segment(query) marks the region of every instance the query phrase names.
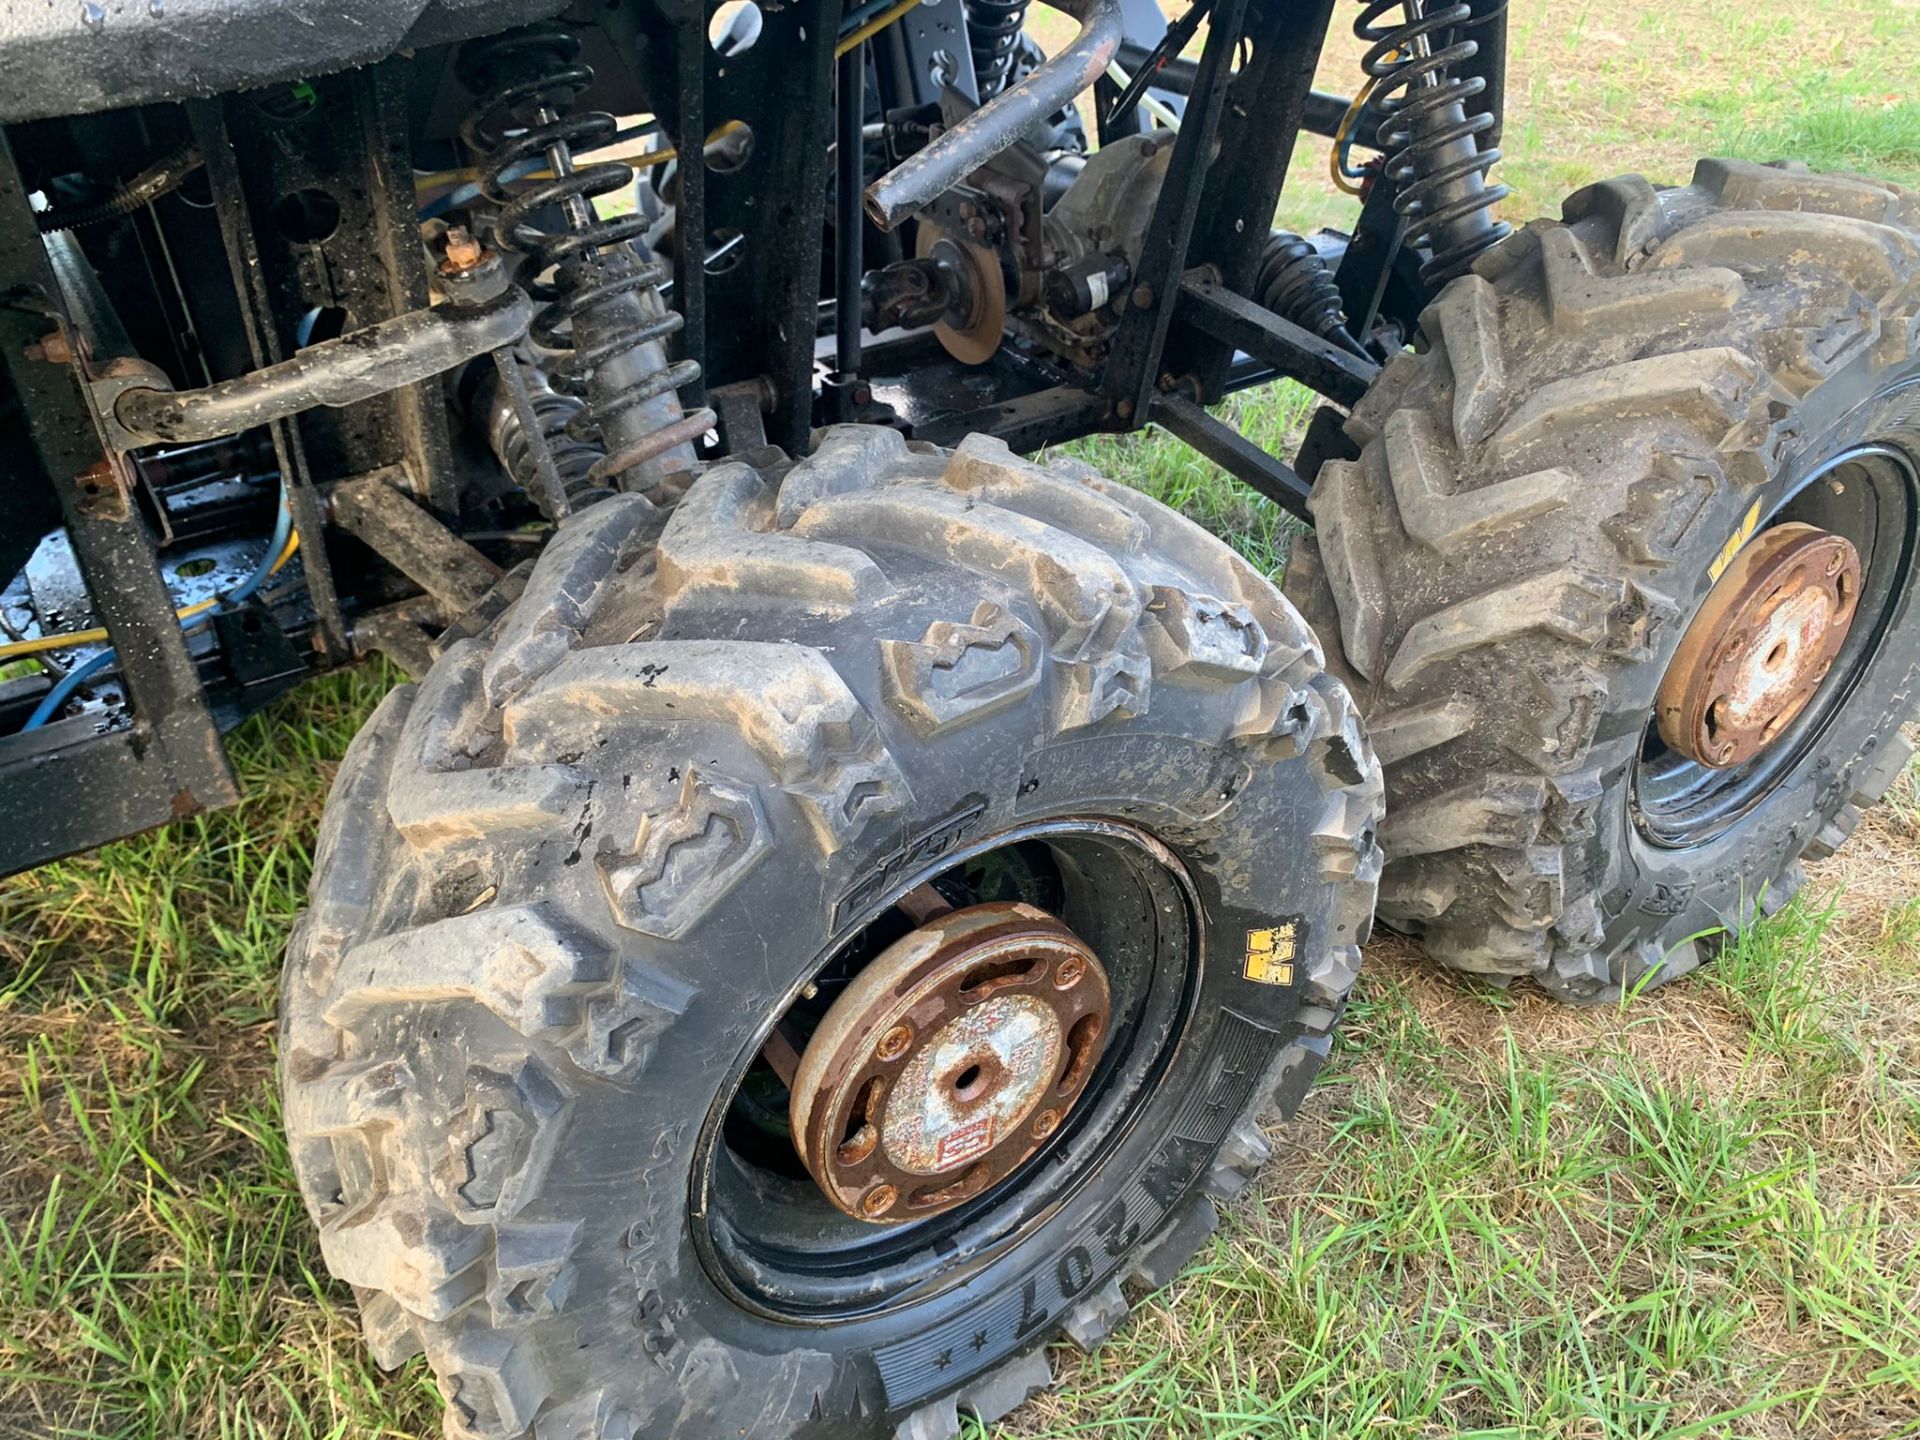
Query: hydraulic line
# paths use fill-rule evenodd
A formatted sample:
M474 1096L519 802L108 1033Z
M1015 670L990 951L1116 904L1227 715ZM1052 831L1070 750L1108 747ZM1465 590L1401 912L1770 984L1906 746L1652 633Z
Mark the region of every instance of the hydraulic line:
M36 224L41 232L48 233L88 226L129 215L175 189L202 164L201 153L191 142L176 148L98 201L72 206L58 207L36 212Z

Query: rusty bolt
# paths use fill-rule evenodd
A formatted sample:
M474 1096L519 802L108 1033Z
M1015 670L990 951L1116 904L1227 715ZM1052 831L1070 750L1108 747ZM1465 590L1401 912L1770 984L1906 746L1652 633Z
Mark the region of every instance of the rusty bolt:
M1044 1140L1058 1128L1061 1118L1061 1112L1052 1108L1041 1112L1034 1120L1031 1131L1035 1139Z
M1079 983L1085 972L1085 963L1078 956L1068 956L1060 962L1055 971L1054 982L1056 987L1063 990L1068 989Z
M1130 420L1135 412L1135 403L1130 399L1121 399L1116 406L1116 414L1123 420Z
M1135 287L1131 293L1131 302L1135 308L1144 310L1150 308L1154 302L1154 292L1151 286L1143 283Z
M892 1209L898 1199L898 1190L891 1184L883 1182L866 1193L861 1202L862 1212L870 1218L878 1218Z
M485 258L485 248L464 226L452 226L447 230L444 241L444 260L442 268L448 273L460 273L475 267Z
M65 333L57 327L37 342L29 343L25 348L24 353L27 359L55 364L71 364L72 354Z
M882 1036L875 1049L875 1057L883 1062L895 1060L905 1053L913 1040L913 1031L910 1025L902 1023L894 1026Z

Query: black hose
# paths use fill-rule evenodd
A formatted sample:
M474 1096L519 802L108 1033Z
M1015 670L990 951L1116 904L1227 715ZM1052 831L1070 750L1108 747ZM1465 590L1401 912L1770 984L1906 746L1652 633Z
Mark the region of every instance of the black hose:
M50 233L97 224L129 215L178 187L203 162L199 150L190 142L176 148L98 201L36 212L36 222L41 233Z

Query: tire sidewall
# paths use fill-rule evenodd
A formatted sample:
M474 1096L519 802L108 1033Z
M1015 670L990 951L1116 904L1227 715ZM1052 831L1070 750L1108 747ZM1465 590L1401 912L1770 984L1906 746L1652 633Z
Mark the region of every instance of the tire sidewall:
M1601 893L1608 950L1616 955L1653 945L1663 956L1691 940L1742 927L1758 909L1770 911L1788 897L1776 890L1815 836L1851 802L1886 741L1913 712L1920 687L1920 586L1908 581L1902 587L1865 674L1806 756L1753 810L1710 841L1682 849L1659 847L1635 823L1631 779L1633 756L1605 777L1603 806L1581 860L1597 873L1615 859ZM1810 394L1796 413L1804 439L1782 458L1774 476L1756 491L1728 487L1711 527L1699 527L1700 546L1691 558L1694 586L1652 657L1627 688L1637 706L1618 712L1621 724L1644 724L1667 665L1715 582L1709 566L1757 502L1762 530L1826 460L1860 443L1898 433L1920 460L1920 360L1880 372L1867 355ZM1615 973L1616 983L1635 984L1653 963L1653 957Z
M597 1127L595 1144L609 1153L644 1146L637 1171L602 1174L601 1245L581 1245L579 1292L603 1289L620 1335L632 1337L635 1365L657 1367L666 1383L631 1387L660 1405L640 1430L774 1433L805 1419L819 1395L833 1435L865 1434L851 1416L872 1417L875 1434L892 1434L892 1420L1043 1343L1075 1303L1125 1272L1155 1235L1177 1219L1205 1180L1229 1128L1273 1091L1279 1066L1317 1070L1325 1046L1298 1046L1301 979L1289 987L1255 983L1245 976L1248 931L1291 922L1302 949L1338 942L1338 887L1321 879L1311 853L1259 842L1275 833L1298 834L1326 797L1304 760L1254 767L1232 750L1134 728L1057 740L1022 757L1017 748L971 742L943 761L947 795L915 775L916 813L942 818L875 836L819 868L809 855L777 852L749 883L761 890L727 905L728 935L707 943L759 947L766 957L759 982L695 1000L729 1008L728 1046L713 1045L714 1024L680 1023L664 1036L618 1122L626 1142ZM840 1324L801 1324L756 1313L725 1289L687 1216L700 1194L702 1123L762 1042L760 1019L770 1023L839 944L900 893L1012 828L1062 820L1111 822L1144 830L1174 853L1193 886L1205 941L1180 1034L1159 1078L1052 1212L958 1283L922 1301ZM764 935L737 929L755 913L769 918ZM1286 1076L1289 1093L1303 1091L1312 1073ZM803 937L833 934L824 947Z

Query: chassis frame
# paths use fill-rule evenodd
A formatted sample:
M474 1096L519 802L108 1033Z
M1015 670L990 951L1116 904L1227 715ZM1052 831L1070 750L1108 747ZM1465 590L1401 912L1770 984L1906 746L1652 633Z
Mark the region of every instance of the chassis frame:
M417 669L433 632L492 590L502 568L460 537L460 446L438 378L401 385L351 405L274 419L251 437L284 481L305 565L309 602L293 624L255 602L217 620L217 645L190 645L158 569L167 520L100 399L137 356L169 343L211 379L261 368L293 353L300 315L327 304L366 324L424 309L429 293L409 166L416 138L436 125L430 51L299 82L326 124L261 124L258 96L233 93L98 115L0 125L0 448L14 473L0 492L0 570L10 573L32 538L63 525L96 615L117 651L127 706L116 724L90 712L0 739L0 875L236 800L221 732L307 676L380 650ZM1159 425L1303 521L1314 471L1343 448L1336 411L1320 412L1294 465L1268 454L1206 408L1235 390L1287 377L1348 408L1366 391L1378 367L1247 299L1299 134L1333 135L1351 102L1311 86L1336 11L1334 0L1214 0L1202 58L1165 64L1154 85L1184 113L1125 311L1101 368L1088 373L1007 343L984 366L962 367L924 330L875 336L860 354L859 381L914 438L945 444L984 431L1025 452L1090 434ZM837 0L801 0L765 11L762 39L741 57L716 53L703 0L657 0L649 6L594 6L590 20L614 56L607 107L649 95L673 143L737 119L753 129L752 161L730 171L682 167L675 246L680 353L705 369L684 399L717 411L722 454L770 446L804 454L812 427L834 419L821 333L831 330L833 149ZM203 154L211 205L162 217L153 206L131 217L141 254L166 256L181 295L211 296L196 311L152 302L149 276L84 234L41 235L29 195L61 146L106 154L111 124L185 134ZM1368 189L1354 233L1327 248L1356 328L1388 315L1410 334L1427 299L1384 173ZM961 0L931 0L864 44L883 109L938 103L943 85L972 98ZM1473 0L1483 109L1502 114L1506 42L1504 0ZM323 243L288 238L274 207L313 189L352 197ZM1125 0L1122 59L1139 65L1167 25L1152 0ZM13 731L34 695L19 681L0 681L0 732ZM1095 82L1104 142L1114 84Z

